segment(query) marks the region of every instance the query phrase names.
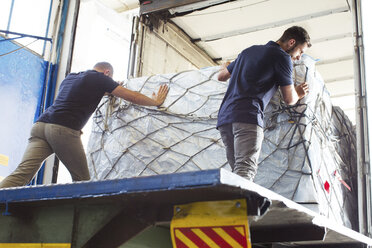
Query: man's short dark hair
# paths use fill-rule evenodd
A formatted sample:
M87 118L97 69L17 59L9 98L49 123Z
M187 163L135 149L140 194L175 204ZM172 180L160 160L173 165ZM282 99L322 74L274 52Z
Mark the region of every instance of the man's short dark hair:
M306 30L303 28L299 26L293 26L285 30L285 31L279 40L281 42L285 42L291 39L295 39L296 43L299 44L307 43L307 46L310 48L312 45L310 41L310 37Z
M98 69L102 71L106 70L110 70L112 76L113 74L113 68L111 64L107 62L99 62L95 64L93 68L96 69Z

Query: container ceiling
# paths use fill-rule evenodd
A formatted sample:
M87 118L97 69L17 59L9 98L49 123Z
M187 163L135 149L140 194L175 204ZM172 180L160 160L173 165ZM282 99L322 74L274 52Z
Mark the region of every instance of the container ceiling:
M271 40L276 41L286 28L295 25L302 26L309 32L313 45L306 53L319 61L317 68L324 79L327 87L331 94L333 103L339 105L355 124L355 107L354 72L353 57L354 51L351 7L347 0L237 0L233 1L221 0L190 0L158 1L141 1L141 10L146 2L146 13L156 12L165 16L183 30L195 44L205 51L211 58L220 63L227 60L234 60L243 49L256 44L264 44ZM114 0L101 0L105 2Z

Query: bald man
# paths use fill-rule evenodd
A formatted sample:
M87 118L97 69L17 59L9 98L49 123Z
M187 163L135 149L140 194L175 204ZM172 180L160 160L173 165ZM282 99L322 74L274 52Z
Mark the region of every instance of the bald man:
M39 169L43 161L54 152L66 167L70 173L73 181L89 180L90 178L85 152L80 137L82 133L81 130L89 119L92 114L105 94L110 94L139 105L148 106L160 106L164 101L168 92L168 87L165 85L160 86L157 94L153 94L152 98L146 96L138 92L132 91L121 86L112 79L113 75L113 67L108 62L99 62L90 70L82 72L69 74L62 82L60 87L58 95L54 102L39 118L32 128L27 147L21 162L14 172L3 180L0 184L0 188L23 186L29 183Z

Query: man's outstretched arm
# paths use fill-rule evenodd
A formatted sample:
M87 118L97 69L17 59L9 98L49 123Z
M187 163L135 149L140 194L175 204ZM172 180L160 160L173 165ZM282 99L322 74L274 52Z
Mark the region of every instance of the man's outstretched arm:
M121 86L116 87L111 93L114 96L122 98L135 104L146 106L159 106L164 102L168 92L168 86L166 85L161 85L159 89L157 94L153 93L152 98L146 96L138 92L130 90Z

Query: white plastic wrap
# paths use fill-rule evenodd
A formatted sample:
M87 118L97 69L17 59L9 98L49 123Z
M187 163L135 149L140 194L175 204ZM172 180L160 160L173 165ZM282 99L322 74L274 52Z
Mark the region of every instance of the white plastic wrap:
M98 108L95 115L87 153L89 168L93 180L111 179L220 168L230 169L225 156L225 150L216 126L217 114L228 83L217 81L218 67L211 67L198 70L178 73L131 79L124 82L127 88L138 91L149 96L162 84L169 84L170 90L163 108L137 106L116 98L105 97ZM356 188L353 182L356 165L355 136L351 122L340 109L332 106L329 95L320 76L315 69L316 61L304 55L302 60L295 65L294 76L296 83L309 82L310 94L300 101L298 105L289 107L282 103L279 90L265 110L265 136L259 161L259 167L255 182L299 203L306 204L320 213L349 227L353 221L354 209L356 204L353 199Z

